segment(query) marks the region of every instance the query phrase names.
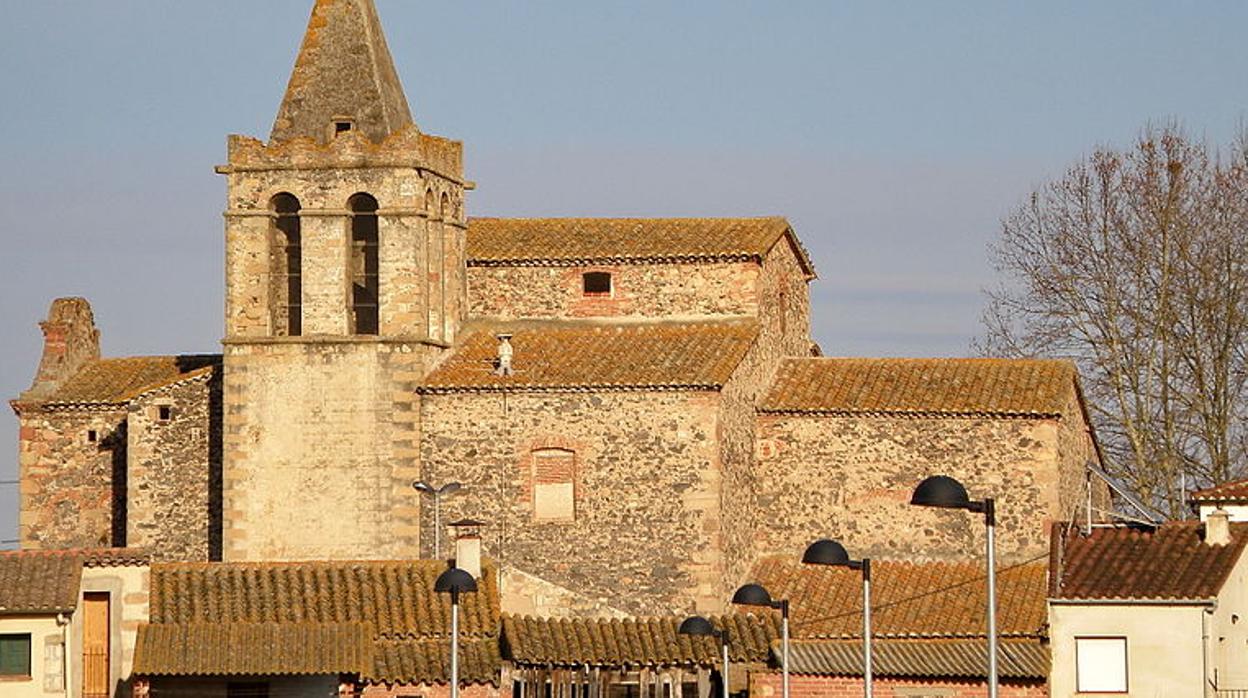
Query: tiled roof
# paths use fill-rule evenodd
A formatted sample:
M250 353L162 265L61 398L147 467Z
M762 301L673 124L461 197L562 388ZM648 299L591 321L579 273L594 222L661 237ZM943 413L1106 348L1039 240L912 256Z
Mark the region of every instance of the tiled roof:
M783 362L760 408L762 412L837 414L895 414L967 416L978 415L1041 417L1061 415L1075 386L1076 372L1072 363L1054 360L794 358Z
M874 561L872 567L872 610L873 634L878 637L968 638L985 636L986 578L982 562L931 562L919 563ZM861 638L862 581L860 572L844 568L808 565L784 558L766 558L754 568L754 580L764 586L774 598L786 598L790 600L792 633L797 638ZM1046 596L1047 572L1044 562L999 569L997 578L999 634L1004 637L1040 637L1047 620Z
M536 665L647 666L696 665L716 665L719 660L717 640L709 637L696 638L679 634L677 630L683 617L628 619L560 619L524 617L504 615L503 628L508 658L519 664ZM730 655L734 661L762 662L767 661L770 643L779 637L779 625L772 613L764 617L742 614L731 614L710 619L716 627L729 629Z
M467 250L469 266L554 266L602 263L665 263L733 261L759 261L783 238L789 238L806 270L813 275L813 267L787 221L780 217L754 218L471 218L468 223Z
M284 623L280 624L206 623L181 625L169 624L144 625L140 627L136 644L134 672L141 675L214 676L262 675L298 675L346 673L367 674L373 669L373 630L365 623Z
M0 615L29 614L51 614L72 612L76 606L81 580L82 558L73 552L51 551L17 551L0 553Z
M1109 600L1208 600L1216 597L1241 555L1248 540L1248 523L1230 523L1231 541L1228 545L1212 545L1204 543L1204 525L1197 522L1168 522L1155 529L1128 526L1096 527L1086 536L1077 528L1055 524L1052 566L1056 573L1051 595L1058 599Z
M743 358L757 335L758 325L750 319L705 322L606 323L593 321L486 323L475 326L457 351L425 380L422 392L445 392L469 390L511 390L600 388L713 389L723 386ZM498 376L494 370L499 333L513 334L513 376Z
M219 355L185 355L180 356L156 356L98 359L88 362L46 399L46 403L53 405L98 404L121 404L146 391L210 372L222 362Z
M299 673L360 673L365 680L408 683L447 681L451 602L447 595L433 592L434 581L446 565L435 560L259 563L186 563L154 565L151 576L151 624L140 629L136 673L219 675ZM499 597L492 565L484 565L478 592L460 596L460 634L465 653L462 674L468 681L497 682L501 663L499 655ZM263 644L291 639L298 651L286 649L263 650ZM253 647L257 650L244 660L232 657L231 647ZM351 648L332 646L350 641L358 641ZM275 628L271 639L262 628Z
M1240 481L1229 482L1192 493L1189 498L1193 503L1240 502L1248 502L1248 480L1238 480Z
M984 639L884 639L873 642L872 663L874 675L893 677L934 677L954 679L981 679L986 677L987 645ZM790 670L797 674L845 676L861 676L863 667L863 647L860 640L818 640L790 642ZM1005 679L1022 680L1044 680L1048 677L1050 659L1048 647L1037 639L1000 641L998 655L1000 676Z

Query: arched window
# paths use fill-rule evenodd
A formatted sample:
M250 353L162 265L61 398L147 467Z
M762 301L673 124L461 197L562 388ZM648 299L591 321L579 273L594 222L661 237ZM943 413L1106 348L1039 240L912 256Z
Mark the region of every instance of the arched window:
M377 335L379 331L379 229L377 212L379 207L377 200L370 195L361 193L351 197L348 203L351 214L351 247L349 272L351 279L351 320L353 333L359 335Z
M449 196L444 192L441 196L440 205L440 216L443 221L447 220L450 215Z
M270 284L272 327L274 336L299 336L301 332L302 309L301 302L302 287L301 278L301 223L299 214L301 206L297 198L289 193L281 193L273 197L270 203L272 216L270 230Z
M425 196L425 211L431 216L435 210L436 198L433 190L431 187L427 189Z
M545 448L532 451L532 471L533 515L535 521L571 521L575 519L575 453L569 450L556 448Z

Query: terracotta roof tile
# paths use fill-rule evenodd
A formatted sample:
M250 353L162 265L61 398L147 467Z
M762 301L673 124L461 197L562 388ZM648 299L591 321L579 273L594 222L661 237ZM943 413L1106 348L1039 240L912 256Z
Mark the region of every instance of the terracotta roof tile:
M841 414L990 415L1042 417L1062 415L1077 377L1073 364L1057 360L800 358L783 361L760 408L763 412Z
M958 679L986 679L987 644L984 639L881 639L873 643L872 662L875 675L893 677L916 677ZM861 676L863 664L862 642L858 640L817 640L790 642L790 669L795 674L841 676ZM1048 646L1036 639L1008 640L1000 641L998 656L1000 677L1009 680L1043 681L1048 677L1050 657Z
M1190 495L1189 500L1194 503L1238 502L1248 502L1248 480L1237 481L1224 483L1220 485L1195 492Z
M0 615L29 614L51 614L72 612L76 607L81 581L82 557L72 551L16 551L0 553Z
M45 400L49 405L87 404L121 404L149 390L210 372L220 365L221 357L216 355L185 355L181 356L152 356L100 359L89 361Z
M1248 540L1248 523L1230 523L1231 541L1228 545L1209 545L1204 542L1204 525L1197 522L1168 522L1155 529L1129 526L1096 527L1086 537L1078 528L1055 524L1054 558L1050 564L1059 572L1055 577L1052 597L1062 599L1151 600L1205 600L1215 598L1240 557Z
M184 676L299 675L349 673L368 674L373 670L373 630L365 623L205 623L184 625L166 624L147 624L140 626L135 651L134 674L153 676L166 675Z
M752 319L702 322L606 323L595 321L484 323L473 327L456 352L426 379L421 392L480 390L595 388L663 388L714 389L724 385L757 336L758 326ZM514 375L500 377L493 371L498 342L496 333L512 333Z
M446 683L450 678L449 641L445 638L436 640L378 640L374 646L374 664L372 670L363 674L363 678L371 682L400 683ZM479 639L460 639L460 672L461 681L483 684L498 682L502 662L498 637Z
M983 563L941 562L914 563L873 560L872 592L873 632L878 637L968 638L985 636L986 581ZM806 565L784 558L762 559L754 570L754 579L768 590L774 598L788 598L791 606L791 630L796 638L861 638L862 581L860 572L843 568ZM1041 562L1000 569L998 573L998 627L1002 637L1041 637L1047 620L1046 596L1047 564Z
M718 643L713 637L695 638L677 633L682 617L611 619L577 618L567 619L539 618L503 615L503 631L507 658L521 665L659 666L688 665L716 666L719 661ZM764 662L768 660L770 643L780 637L778 619L771 614L761 617L744 614L730 614L709 619L715 626L729 629L730 655L736 662Z
M522 266L571 265L601 263L669 263L761 260L782 238L789 237L807 271L813 275L813 267L787 221L780 217L751 218L471 218L468 223L467 250L469 266Z

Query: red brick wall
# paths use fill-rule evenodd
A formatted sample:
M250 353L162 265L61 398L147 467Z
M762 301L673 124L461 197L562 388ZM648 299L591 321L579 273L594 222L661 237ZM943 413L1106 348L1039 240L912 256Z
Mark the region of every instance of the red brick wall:
M874 682L874 695L879 698L985 698L988 694L987 684L983 682L964 682L937 680L903 680L877 677ZM793 698L860 698L863 694L863 681L861 677L847 677L792 675L790 681L790 693ZM753 673L751 677L751 698L779 697L781 693L781 675L777 673ZM1000 698L1043 698L1048 696L1047 684L1041 682L1022 684L1018 683L1002 684L999 691ZM931 689L928 694L922 689Z

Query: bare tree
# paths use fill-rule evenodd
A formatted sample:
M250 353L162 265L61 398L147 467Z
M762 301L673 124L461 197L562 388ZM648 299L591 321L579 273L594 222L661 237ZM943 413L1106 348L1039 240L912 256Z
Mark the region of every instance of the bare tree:
M1184 499L1179 484L1208 485L1243 476L1248 469L1248 356L1248 137L1222 152L1189 138L1177 125L1146 129L1129 151L1102 148L1074 165L1062 177L1038 189L1002 222L1002 235L990 251L1003 283L989 292L981 351L995 355L1067 357L1077 362L1110 470L1141 496L1178 516Z

